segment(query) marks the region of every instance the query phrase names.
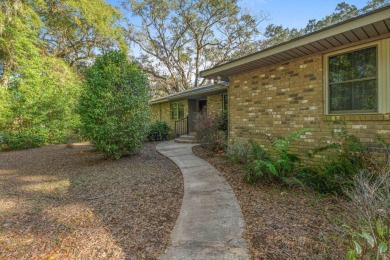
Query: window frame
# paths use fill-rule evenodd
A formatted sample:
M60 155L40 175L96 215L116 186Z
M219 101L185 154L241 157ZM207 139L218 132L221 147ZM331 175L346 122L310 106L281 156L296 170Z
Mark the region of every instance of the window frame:
M390 50L387 49L390 47L390 39L383 39L364 44L357 45L352 47L342 49L324 54L323 57L324 92L324 115L336 115L359 114L377 114L390 113L390 73L386 73L390 68ZM335 56L370 48L371 47L376 47L376 59L377 73L376 77L377 81L376 85L377 91L377 106L376 110L357 110L335 111L330 111L330 96L329 73L329 58Z
M185 114L185 108L184 110L185 105L183 101L177 101L175 102L171 102L170 105L170 119L173 120L180 120L184 118L185 117L184 112ZM179 108L182 108L182 113L180 113ZM182 116L182 117L179 116L183 115Z
M228 106L229 102L228 97L228 93L224 93L223 95L222 93L222 111L228 111Z

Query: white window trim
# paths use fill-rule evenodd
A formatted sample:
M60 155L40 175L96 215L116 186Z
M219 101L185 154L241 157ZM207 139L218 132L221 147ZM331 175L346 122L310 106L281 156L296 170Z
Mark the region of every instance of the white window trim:
M370 112L366 113L362 112L358 112L344 113L347 114L381 114L390 113L390 46L390 39L388 38L368 43L324 54L323 59L324 92L324 113L327 115L341 115L336 113L330 113L329 108L329 96L328 61L330 56L356 51L358 50L376 46L377 48L377 92L378 96L377 101L378 102L377 107L378 107L377 112Z

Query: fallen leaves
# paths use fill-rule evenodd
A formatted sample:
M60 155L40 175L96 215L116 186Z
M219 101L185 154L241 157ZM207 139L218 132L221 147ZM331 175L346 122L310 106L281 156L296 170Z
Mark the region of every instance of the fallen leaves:
M307 190L265 184L255 185L249 185L243 181L244 171L242 166L232 164L226 157L215 156L209 151L197 145L193 150L195 154L206 160L222 173L234 191L240 204L246 224L246 228L244 234L247 240L252 259L343 259L346 252L345 239L339 227L346 213L336 198L331 196L323 198L318 197L315 193Z
M170 235L180 210L183 194L183 183L181 174L176 165L156 152L155 147L156 143L147 143L140 155L123 158L117 161L105 160L101 154L93 151L90 145L83 143L68 148L64 144L20 151L0 153L0 201L5 203L0 203L0 259L12 259L155 259L170 245Z

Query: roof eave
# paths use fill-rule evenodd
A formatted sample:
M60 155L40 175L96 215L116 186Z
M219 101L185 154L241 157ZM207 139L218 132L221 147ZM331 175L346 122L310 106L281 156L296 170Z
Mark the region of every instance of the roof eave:
M315 42L328 37L351 30L389 18L390 16L390 6L386 6L386 7L376 10L367 14L356 17L323 29L297 38L275 46L252 54L241 58L210 69L204 70L200 72L200 77L212 79L217 77L219 73L245 64L254 61L285 51L302 46L303 45L310 42Z
M157 99L151 101L148 103L152 105L155 104L163 103L171 101L175 101L188 98L192 96L193 97L206 94L211 94L216 93L214 94L220 93L227 90L227 86L219 86L219 87L214 89L201 91L193 93L191 93L180 95L170 96Z

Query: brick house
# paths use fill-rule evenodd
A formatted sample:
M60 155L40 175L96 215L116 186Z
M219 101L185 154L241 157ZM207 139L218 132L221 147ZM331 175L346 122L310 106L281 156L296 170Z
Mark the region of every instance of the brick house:
M201 72L201 77L214 80L220 79L229 83L228 87L209 86L183 92L152 101L153 120L165 120L174 128L174 121L192 114L207 102L207 109L214 112L219 111L228 103L229 119L228 143L253 139L266 146L269 142L265 135L284 136L303 128L311 128L292 149L301 153L318 146L330 139L330 131L337 131L345 121L349 132L358 136L362 142L371 143L379 133L390 141L390 5L303 36L290 41Z
M377 133L390 140L390 5L290 41L201 72L201 76L208 79L221 79L228 82L229 143L253 139L266 146L269 142L265 140L265 134L271 134L275 136L283 136L303 128L311 128L292 149L302 153L329 139L330 132L340 128L342 120L346 122L349 132L357 135L361 141L369 143L374 141Z
M193 119L196 114L202 110L206 110L209 115L218 115L222 110L227 109L227 84L225 84L211 85L192 89L173 94L159 99L155 99L150 102L152 111L152 122L159 120L167 122L172 130L172 136L175 137L182 134L194 131L194 124Z

